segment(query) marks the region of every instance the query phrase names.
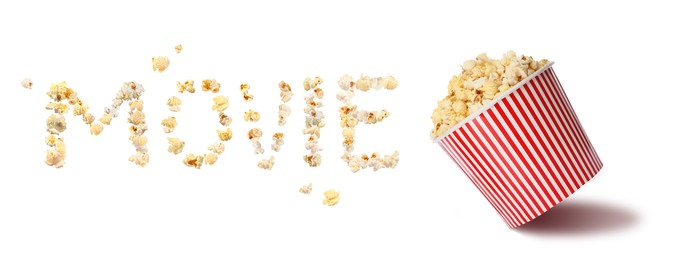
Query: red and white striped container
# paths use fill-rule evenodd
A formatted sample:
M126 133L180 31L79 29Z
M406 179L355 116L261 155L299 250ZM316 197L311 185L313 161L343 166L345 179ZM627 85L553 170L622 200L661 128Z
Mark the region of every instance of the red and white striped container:
M526 223L539 216L569 196L596 175L603 165L580 123L550 63L545 66L506 92L493 102L468 117L435 140L463 171L502 217L509 227L514 228Z

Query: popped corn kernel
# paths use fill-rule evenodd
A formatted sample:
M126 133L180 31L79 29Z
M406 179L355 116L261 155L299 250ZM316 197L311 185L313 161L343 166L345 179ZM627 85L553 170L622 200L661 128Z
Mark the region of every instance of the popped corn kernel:
M187 80L183 83L179 82L179 81L176 83L177 89L179 93L184 93L182 92L186 91L190 93L195 93L194 82L193 80Z
M182 44L179 44L174 47L176 53L178 53L178 54L182 52L183 48Z
M230 125L232 122L232 118L224 113L225 112L220 112L219 115L219 123L224 126L226 127Z
M186 165L193 168L200 169L203 163L204 157L200 155L195 155L191 153L189 153L184 157L183 162Z
M166 104L168 105L170 111L177 112L179 112L181 108L179 107L182 105L182 101L177 97L175 96L173 96L168 99Z
M58 102L50 102L45 108L48 110L53 110L55 114L56 113L62 114L66 112L69 108L70 107L66 104Z
M279 117L278 124L279 126L283 126L285 125L287 121L287 117L291 114L291 107L285 104L281 104L282 105L279 105L278 119Z
M90 113L85 113L82 117L82 118L86 125L87 124L91 124L95 119L95 117Z
M139 166L144 167L149 161L149 155L147 151L136 151L136 153L128 158L129 161L134 163Z
M110 114L106 113L104 113L99 120L102 123L106 125L110 125L111 119L112 121L112 116Z
M244 83L243 82L240 86L240 90L243 96L243 99L248 102L252 101L254 97L254 95L249 93L250 86L248 84Z
M29 78L24 78L21 83L22 87L26 88L27 89L32 89L33 83L31 79Z
M433 111L431 118L433 123L433 128L431 132L431 137L436 138L441 135L473 113L474 113L500 95L550 62L545 59L538 61L529 56L522 55L518 56L512 51L508 51L501 59L491 59L484 52L474 59L465 61L461 67L461 74L452 77L448 85L448 95L441 100L437 102L437 106Z
M273 151L278 152L280 151L281 147L284 143L283 137L284 139L284 134L280 132L276 132L272 137L272 138L274 141L274 142L271 146Z
M153 71L159 71L160 73L162 72L169 66L170 62L167 56L160 56L158 57L153 57L152 60L152 65Z
M76 116L80 116L84 114L88 111L88 105L84 103L79 102L73 105L73 115Z
M145 123L145 115L142 111L134 110L136 111L129 112L129 115L128 122L132 124L137 125Z
M59 114L51 114L48 118L46 123L48 132L54 134L58 134L66 130L66 123L65 118L63 115Z
M315 167L320 166L321 162L321 155L319 154L314 154L310 155L304 155L303 158L306 163L311 167Z
M218 157L218 155L213 153L209 153L205 155L204 156L204 163L209 164L207 165L212 165L217 161Z
M229 102L228 98L221 95L213 97L214 105L212 106L212 110L222 112L225 110L229 107Z
M97 122L95 123L90 124L90 133L93 135L97 136L101 133L103 129L103 125L100 123Z
M312 191L312 183L309 183L309 184L302 186L299 190L300 193L306 194L310 194Z
M142 100L134 100L130 102L129 101L129 106L131 110L137 110L142 111L144 107L144 101Z
M221 85L214 79L206 79L202 81L202 86L201 84L202 91L206 92L210 91L213 93L218 93Z
M169 152L177 155L177 154L181 153L184 147L185 143L185 142L177 138L168 137L167 139L169 144L168 151Z
M267 159L262 159L260 162L259 161L257 166L262 169L267 170L271 170L274 165L275 161L275 159L273 155L271 157Z
M337 191L331 189L324 192L325 198L323 201L323 204L329 206L333 206L337 204L340 200L340 193Z
M283 103L286 103L290 101L293 95L292 90L290 85L283 81L282 80L279 84L279 87L281 91L280 96Z
M45 142L48 146L52 147L55 146L55 143L57 139L61 139L62 142L62 140L61 138L57 138L55 135L51 134L45 138Z
M258 128L253 128L249 130L248 134L248 138L251 140L255 140L259 139L262 135L262 131Z
M161 121L161 124L165 133L170 133L174 131L176 126L177 126L177 121L175 117L171 116L169 116Z
M146 145L148 141L147 137L145 136L132 134L132 135L129 136L129 139L132 143L138 152L139 151L145 151L146 149Z
M45 163L49 166L53 166L57 168L63 167L65 163L66 153L66 149L65 144L62 139L58 138L60 139L56 139L54 143L54 147L48 148L46 156Z
M244 121L246 122L253 121L251 122L256 122L260 119L260 115L259 112L249 109L249 110L244 112Z
M228 128L224 131L220 130L216 130L219 138L222 141L227 141L231 140L233 134L230 128Z
M225 149L225 147L224 143L218 142L208 147L208 150L214 153L219 155L223 153Z

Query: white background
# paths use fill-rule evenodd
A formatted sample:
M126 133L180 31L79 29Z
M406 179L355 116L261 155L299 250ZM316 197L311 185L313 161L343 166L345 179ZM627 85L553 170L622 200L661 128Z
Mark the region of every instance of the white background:
M335 259L562 258L672 258L671 242L672 129L672 70L671 7L644 1L634 3L508 2L467 1L440 4L415 1L405 4L340 1L332 4L288 1L209 5L191 1L168 3L72 3L9 1L0 3L0 85L2 89L0 197L0 259ZM446 92L447 83L462 62L484 52L495 58L508 50L556 61L554 68L605 166L597 177L549 213L521 229L509 230L488 202L429 137L431 111ZM134 80L144 85L151 163L143 169L125 160L134 150L127 139L126 104L117 119L98 136L91 136L82 121L69 115L65 138L69 154L64 168L56 169L44 165L46 106L48 85L65 80L89 105L97 118L124 81ZM395 91L359 92L354 100L362 108L390 110L391 116L379 125L357 127L356 152L401 153L398 168L352 173L339 158L341 151L336 80L344 74L373 76L394 75L401 84ZM175 93L175 80L215 78L232 102L227 112L234 117L234 138L216 165L198 170L185 167L180 161L186 152L202 153L216 138L217 114L210 110L212 93L183 94L183 110L177 114L179 125L175 135L188 142L182 155L170 155L159 121L172 113L165 106L166 99ZM294 86L293 113L284 129L286 142L272 171L262 171L244 133L255 124L242 122L242 113L249 108L259 109L267 157L275 127L280 79ZM323 165L315 169L303 163L302 79L311 76L324 77L326 125L322 133ZM164 73L151 72L151 56L168 55L172 63ZM334 207L322 206L323 190L341 190L342 201ZM244 103L237 89L241 82L250 83L255 102ZM307 196L297 192L299 187L313 181L315 191ZM23 89L19 83L28 76L36 83L32 90ZM184 52L176 55L172 47L181 42Z

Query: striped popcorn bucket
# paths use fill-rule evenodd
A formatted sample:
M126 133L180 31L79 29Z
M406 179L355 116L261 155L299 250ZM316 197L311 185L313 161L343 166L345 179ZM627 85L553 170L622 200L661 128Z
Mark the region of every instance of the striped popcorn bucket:
M494 102L474 113L435 140L448 155L462 170L496 210L509 227L514 228L526 223L539 216L569 196L596 175L603 165L580 123L550 63L509 90Z

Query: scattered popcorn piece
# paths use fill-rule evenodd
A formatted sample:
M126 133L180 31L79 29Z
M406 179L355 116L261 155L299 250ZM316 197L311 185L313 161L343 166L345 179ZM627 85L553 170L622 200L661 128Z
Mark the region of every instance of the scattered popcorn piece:
M204 157L200 155L195 155L191 153L189 153L184 157L183 162L186 165L193 168L200 169L203 163Z
M168 99L166 104L169 106L169 110L175 112L179 112L181 108L179 107L182 105L182 101L177 97L175 96L173 96Z
M48 132L54 134L58 134L66 130L66 125L65 118L63 115L59 114L51 114L48 118L46 123Z
M522 55L518 56L513 51L509 51L499 59L491 59L484 53L479 55L473 60L468 60L463 63L461 75L453 76L448 85L448 95L437 103L431 117L434 126L431 132L431 138L437 138L467 117L478 110L484 105L489 103L503 93L549 63L546 59L538 61L529 56Z
M316 154L312 155L304 155L303 157L305 162L311 167L316 167L320 165L321 163L321 155L319 154Z
M64 166L65 162L66 154L65 143L60 139L55 139L54 143L54 147L48 149L46 157L45 162L48 166L53 166L57 168L60 168Z
M232 118L224 113L225 112L220 112L219 115L219 120L220 124L221 124L226 127L230 125L232 122Z
M152 65L153 71L159 71L160 73L162 72L169 66L170 62L167 56L160 56L158 57L153 57L152 60Z
M202 91L206 92L210 91L213 93L218 93L221 85L214 79L206 79L202 81L202 86L201 84Z
M83 120L85 124L91 124L95 119L95 117L90 113L85 113L83 116Z
M130 156L128 160L131 162L132 162L139 166L144 167L149 161L149 155L147 151L137 151L134 155Z
M303 186L299 189L299 193L300 192L304 194L310 194L312 191L312 183L309 183L309 184Z
M174 131L176 126L177 126L177 121L175 117L171 116L169 116L161 121L161 125L164 127L163 129L165 133L170 133Z
M253 121L251 122L256 122L260 119L260 115L259 112L249 109L248 111L244 112L244 121L246 122Z
M139 100L136 100L129 102L129 106L131 110L135 110L142 111L144 107L144 102L145 101L137 99Z
M271 146L273 151L278 152L280 151L281 147L284 143L283 137L284 139L284 134L280 132L278 132L274 134L272 138L273 138L274 142Z
M214 105L212 106L212 110L222 112L228 108L229 106L229 102L228 98L221 95L213 97Z
M177 138L168 137L167 139L169 144L168 151L169 152L177 155L177 154L181 153L184 147L185 143L185 142Z
M255 140L259 139L262 135L262 131L258 128L253 128L249 130L248 134L248 138L251 140Z
M22 87L26 88L27 89L32 89L33 83L31 79L29 78L24 78L21 83Z
M286 123L287 118L291 113L291 107L285 104L284 104L279 105L279 106L278 119L279 117L278 124L280 126L284 126Z
M88 105L80 101L73 105L73 115L76 116L80 116L84 114L88 111Z
M224 143L218 142L208 147L208 150L214 153L219 155L223 153L225 149L225 147Z
M129 112L129 115L128 122L134 125L138 125L146 123L145 122L145 115L142 111L134 110L136 111Z
M240 86L240 90L243 95L243 99L248 102L252 101L254 97L254 95L249 93L250 86L248 84L244 83L243 82Z
M275 161L275 159L273 155L268 159L264 159L259 162L258 163L258 167L265 170L271 170L274 165Z
M204 156L204 162L209 165L213 165L217 160L218 159L218 155L213 153L209 153Z
M231 140L233 134L230 128L228 128L224 131L220 130L216 130L219 138L222 141L227 141Z
M286 103L290 101L293 95L292 90L290 85L283 81L282 80L279 84L279 88L281 91L280 96L283 103Z
M337 204L340 200L340 193L337 191L331 189L324 192L325 198L323 201L323 204L329 206L333 206Z
M104 113L99 120L102 123L106 125L110 125L111 119L112 121L112 116L110 114Z
M182 92L186 91L190 93L195 93L194 82L193 80L188 80L183 83L179 82L179 81L176 83L177 89L179 93L184 93Z
M68 104L66 104L58 102L50 102L45 108L48 110L53 110L55 114L56 113L62 114L65 113L69 109Z
M183 49L183 48L182 44L179 44L174 47L176 53L181 53Z
M136 149L136 151L145 151L146 149L146 145L148 141L147 137L145 136L132 134L132 135L129 136L129 139L132 143Z
M103 129L103 125L100 123L97 122L95 123L90 124L90 133L93 135L97 136L101 133Z

